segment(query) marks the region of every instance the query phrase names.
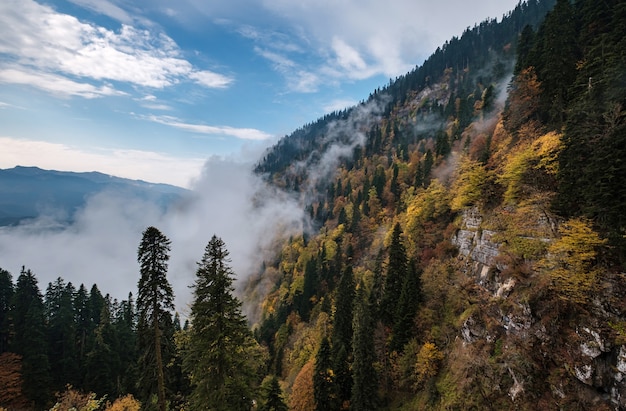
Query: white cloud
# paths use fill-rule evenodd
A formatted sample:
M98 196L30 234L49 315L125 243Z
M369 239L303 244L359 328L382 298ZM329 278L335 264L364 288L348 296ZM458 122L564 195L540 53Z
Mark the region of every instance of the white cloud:
M181 56L181 51L174 41L164 34L145 29L139 29L125 24L117 31L82 22L72 16L59 13L47 6L41 5L31 0L6 0L0 3L0 54L6 55L14 63L12 68L44 79L39 82L46 91L57 91L56 83L64 76L72 87L79 77L83 81L101 81L128 83L132 85L161 89L189 80L210 88L224 88L233 81L227 76L207 70L199 70ZM89 97L112 94L108 91L104 93L91 90L84 91L79 87L78 91L67 94ZM95 86L91 88L104 90L113 86ZM3 80L8 81L16 76L5 76ZM84 0L84 4L96 4L90 0ZM8 69L6 64L0 63L0 68ZM24 84L17 75L16 83ZM51 81L52 75L58 79ZM14 67L21 66L21 70Z
M323 106L324 113L330 113L336 111L340 111L347 108L354 106L358 104L358 102L354 100L344 99L338 99L330 102Z
M292 60L287 57L276 52L271 51L260 47L255 47L254 50L257 54L270 61L274 66L276 70L285 73L292 69L292 68L296 67L296 63Z
M216 73L208 71L194 71L189 74L189 78L193 79L199 84L209 88L225 88L233 82L232 78Z
M250 128L236 128L228 126L212 126L200 124L187 123L177 118L170 116L156 116L152 115L144 118L150 121L161 124L184 130L200 134L229 136L245 140L267 140L272 138L271 135L256 129Z
M477 2L470 2L463 0L444 0L436 2L428 0L395 0L383 1L337 0L304 0L296 2L289 0L264 0L263 4L267 9L283 18L296 35L300 35L303 43L310 44L310 48L324 60L319 71L334 74L342 78L359 79L381 74L391 77L403 74L420 63L438 47L455 35L459 36L465 28L490 17L498 18L517 5L517 0L488 0Z
M337 57L337 61L340 66L347 71L351 72L356 71L363 71L367 66L357 50L347 44L337 36L332 39L332 48Z
M73 3L78 5L89 9L102 14L124 23L130 23L134 20L128 13L121 8L116 5L112 2L105 0L68 0Z
M75 96L79 96L85 98L93 98L105 96L119 96L127 94L107 85L95 86L91 84L76 82L65 77L49 73L45 73L18 68L8 68L4 69L0 69L0 83L19 84L32 86L53 94L66 97Z
M167 183L183 187L187 187L200 173L205 159L199 158L181 158L155 152L135 150L107 150L103 149L88 151L62 144L31 140L23 140L6 137L0 137L0 144L2 151L0 158L0 168L9 168L17 165L28 166L35 166L45 169L82 172L97 171L117 176L134 179L139 179L151 182Z

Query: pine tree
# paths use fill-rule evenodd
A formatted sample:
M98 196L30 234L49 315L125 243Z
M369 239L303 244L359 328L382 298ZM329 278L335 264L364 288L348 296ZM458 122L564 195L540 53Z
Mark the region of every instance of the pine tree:
M271 376L267 381L262 387L263 392L263 396L261 404L258 410L261 411L287 411L288 408L284 401L281 388L280 387L278 379L276 376Z
M339 402L344 403L350 401L350 396L352 384L352 377L350 369L351 363L351 351L353 332L352 323L353 319L354 287L353 271L351 265L347 265L341 278L338 286L333 323L332 343L333 361L333 368L335 375L335 380Z
M47 347L43 297L38 287L38 282L34 274L29 270L23 268L18 278L14 295L14 309L12 313L14 325L14 337L11 351L22 356L23 393L32 401L37 409L42 409L50 399L49 389L51 381Z
M114 316L114 326L118 344L117 350L119 358L119 371L118 392L123 393L134 392L134 384L136 380L137 368L136 369L137 359L136 311L132 293L129 293L128 299L121 302L118 310Z
M375 367L376 355L374 343L374 320L371 311L371 306L370 299L365 291L363 283L361 283L357 291L355 299L355 308L353 324L354 331L352 343L353 357L353 382L351 394L351 409L355 410L374 410L377 408L378 386L378 377Z
M405 344L408 343L413 335L414 325L414 321L421 298L421 285L420 276L414 260L408 265L408 272L405 280L402 289L398 302L395 315L396 321L393 328L393 335L390 347L391 350L401 351Z
M174 309L172 288L166 277L168 265L170 246L170 240L156 228L151 226L145 230L138 250L138 261L140 265L140 278L138 284L138 291L137 306L139 319L138 326L139 337L140 367L143 371L141 385L146 399L156 390L160 411L165 411L166 407L163 347L166 343L163 338L164 328L164 323L168 317L172 320L170 311Z
M10 313L12 305L12 301L14 290L11 273L0 268L0 354L8 351L9 347L10 325Z
M400 224L396 223L393 230L389 250L389 261L385 278L384 291L381 301L381 318L386 325L391 325L395 323L395 317L397 304L401 294L403 285L407 274L407 259L406 250L402 238L402 230Z
M255 345L245 319L241 312L241 303L233 294L233 272L229 265L228 252L223 241L214 235L207 245L202 259L199 263L193 288L194 299L191 306L189 343L183 359L183 368L190 376L192 388L190 403L193 409L207 409L216 410L247 409L251 408L256 375L249 358Z
M319 281L319 279L316 259L310 258L305 265L304 276L304 281L299 310L300 316L304 321L308 321L310 311L313 304L311 300L316 293L316 287Z
M314 388L315 408L316 411L327 411L334 410L338 408L332 367L331 348L328 338L324 337L321 342L319 349L317 353L314 367L313 384Z
M111 317L109 306L105 305L102 310L100 323L95 331L93 347L86 357L86 373L85 386L88 391L94 392L99 396L103 396L114 397L121 393L117 390L117 383L119 367L119 354L117 351L117 340L114 329L111 323Z
M85 372L85 361L86 355L89 351L88 342L91 331L90 323L89 304L88 306L89 295L85 286L81 284L74 297L73 304L74 315L76 323L76 337L77 341L76 346L79 370L79 377L80 381L83 381Z
M73 300L76 291L71 283L66 284L61 277L48 285L45 297L46 315L48 326L47 338L49 346L48 354L51 368L54 372L53 377L53 390L61 392L67 384L76 385L80 383L78 359L76 348L76 326L74 313Z

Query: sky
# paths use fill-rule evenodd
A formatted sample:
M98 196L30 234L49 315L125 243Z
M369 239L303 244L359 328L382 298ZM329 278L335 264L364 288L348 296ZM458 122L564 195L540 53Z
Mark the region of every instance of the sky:
M297 128L335 110L339 110L365 100L372 91L414 68L447 40L486 18L500 18L517 4L517 0L485 0L470 2L463 0L223 0L1 0L0 5L0 169L20 165L67 171L98 171L122 177L192 187L201 179L207 160L217 157L246 162L255 161L264 149Z

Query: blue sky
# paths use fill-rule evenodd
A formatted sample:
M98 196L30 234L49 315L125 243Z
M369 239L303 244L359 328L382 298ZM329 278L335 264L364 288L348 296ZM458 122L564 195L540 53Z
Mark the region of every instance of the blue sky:
M365 100L373 90L422 63L443 42L485 18L499 18L517 4L517 0L490 0L471 2L464 0L212 0L1 0L0 5L0 169L21 165L72 171L99 171L124 177L188 186L199 174L205 161L214 155L251 160L277 139L329 112Z

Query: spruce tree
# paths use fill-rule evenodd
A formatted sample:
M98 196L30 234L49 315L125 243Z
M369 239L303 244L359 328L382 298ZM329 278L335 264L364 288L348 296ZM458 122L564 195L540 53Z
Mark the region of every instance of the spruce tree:
M371 312L371 302L365 291L363 283L361 283L356 293L353 326L354 331L352 343L353 357L352 373L353 377L353 382L351 394L351 409L355 410L374 410L377 408L378 388L378 376L375 368L376 356L374 341L374 319Z
M325 411L334 410L338 408L337 404L333 370L332 367L332 356L330 343L328 337L323 337L315 359L313 380L315 404L315 411Z
M247 326L245 317L241 314L241 303L233 294L233 272L229 265L229 254L223 241L214 235L207 245L202 259L199 263L193 288L194 299L191 306L189 341L183 360L183 368L190 376L192 391L189 401L193 409L230 410L242 410L251 408L256 375L249 358L255 343Z
M11 273L3 269L0 269L0 354L8 351L9 347L10 325L10 313L12 305L12 301L14 290Z
M347 265L341 278L338 286L333 323L332 343L333 361L333 367L339 403L344 403L349 402L352 385L352 377L350 369L352 360L351 351L353 332L352 323L353 319L354 287L353 271L351 265Z
M134 384L136 380L137 368L137 346L136 323L136 317L135 306L132 293L129 293L128 299L121 302L117 311L114 316L114 327L118 345L117 350L119 358L119 380L118 385L121 392L125 393L134 392Z
M140 360L140 368L143 372L139 383L142 389L145 401L156 391L160 411L165 411L166 407L163 347L167 343L163 337L164 331L164 324L171 315L171 311L174 307L173 301L174 297L172 288L166 277L168 265L170 246L170 240L156 228L151 226L144 231L142 239L138 249L138 261L140 265L140 278L138 284L138 291L137 306L139 319L138 324Z
M75 295L73 302L73 307L76 324L76 337L77 341L76 346L79 369L79 377L81 381L84 379L85 367L85 361L86 355L89 351L88 344L89 334L91 331L90 322L89 307L88 303L89 299L89 294L84 284L81 284Z
M262 387L263 391L263 395L262 402L258 409L260 411L287 411L288 408L284 401L281 388L280 387L278 379L276 376L271 376L267 381Z
M400 224L396 223L393 230L389 250L389 261L385 278L384 291L381 302L381 318L386 325L393 325L395 322L396 307L401 294L403 285L407 274L407 259L406 250L402 238L402 230Z
M402 291L396 308L395 321L393 329L393 334L390 346L391 350L401 351L404 346L411 338L414 332L414 321L421 298L421 285L420 274L417 269L415 261L411 261L409 265L407 275L403 285Z
M316 288L319 281L317 262L315 258L310 258L305 265L303 290L299 306L299 314L304 321L308 321L309 317L309 314L313 304L311 300L316 293Z
M94 342L91 350L86 357L86 371L85 386L88 391L94 392L99 396L107 395L110 399L122 393L117 391L117 387L119 366L119 354L117 350L117 338L111 320L109 306L107 303L102 310L100 323L94 332Z
M71 283L66 284L61 277L48 285L45 297L46 315L48 326L47 338L49 346L48 354L51 368L54 372L53 377L53 390L62 391L67 384L76 385L80 383L78 358L76 348L76 324L73 303L74 294L77 292Z
M22 356L22 364L23 392L34 404L35 408L42 410L50 399L50 393L49 389L51 380L49 362L47 352L46 332L43 297L38 287L38 282L34 274L29 270L22 268L22 272L18 278L15 290L12 316L14 324L14 337L11 351Z

